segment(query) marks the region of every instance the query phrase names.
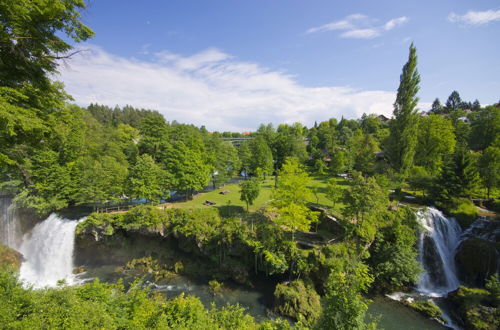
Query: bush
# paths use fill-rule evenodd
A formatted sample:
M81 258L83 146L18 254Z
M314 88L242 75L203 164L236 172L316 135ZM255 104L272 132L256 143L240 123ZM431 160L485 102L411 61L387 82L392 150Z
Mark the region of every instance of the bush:
M299 280L295 280L288 283L282 283L277 285L274 293L275 301L275 311L280 314L303 322L306 324L312 324L319 318L321 311L320 297L312 287L304 285L303 281Z
M78 329L82 328L97 329L210 329L291 329L284 321L270 321L263 324L257 324L250 315L244 313L244 309L237 305L228 305L222 308L205 309L198 298L181 296L168 300L161 295L142 287L142 283L133 283L127 291L122 284L106 284L96 281L73 287L62 287L55 289L37 290L23 289L20 283L12 273L0 271L0 322L2 328L15 329L35 329L39 328L48 329Z

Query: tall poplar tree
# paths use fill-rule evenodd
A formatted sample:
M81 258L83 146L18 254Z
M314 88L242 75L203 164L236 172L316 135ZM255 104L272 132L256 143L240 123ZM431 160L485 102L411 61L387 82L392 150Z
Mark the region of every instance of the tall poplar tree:
M419 90L420 75L417 70L417 60L416 49L412 43L409 49L409 57L407 62L404 66L401 76L393 113L394 117L390 124L390 135L388 139L387 150L389 159L393 167L401 173L403 179L407 176L409 171L413 165L417 140L417 126L418 122L417 105L419 98L416 96Z

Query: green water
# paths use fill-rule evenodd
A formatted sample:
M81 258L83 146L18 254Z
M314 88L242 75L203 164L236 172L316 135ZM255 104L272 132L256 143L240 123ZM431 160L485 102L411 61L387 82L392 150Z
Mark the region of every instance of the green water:
M153 289L162 292L165 296L170 298L175 297L182 293L198 297L206 307L210 307L211 303L215 303L219 307L229 304L240 304L247 312L258 320L263 320L277 317L272 311L272 296L273 288L263 283L251 289L236 285L226 284L224 290L219 294L214 295L210 290L208 284L202 281L195 281L183 276L177 276L170 279L160 281L156 283L150 283ZM434 321L430 320L400 304L387 298L378 297L369 305L368 320L373 316L378 317L378 328L389 330L403 330L443 329L447 328ZM121 277L127 278L126 274L116 272L117 265L103 265L96 267L88 267L86 274L82 274L81 279L89 279L97 277L106 282L114 282ZM129 280L133 280L133 275L129 274Z
M427 319L421 315L395 301L393 301L387 298L378 297L373 300L374 301L370 304L368 312L370 316L380 317L377 323L379 328L387 330L422 330L427 329L431 330L436 329L445 329L447 328L434 321Z

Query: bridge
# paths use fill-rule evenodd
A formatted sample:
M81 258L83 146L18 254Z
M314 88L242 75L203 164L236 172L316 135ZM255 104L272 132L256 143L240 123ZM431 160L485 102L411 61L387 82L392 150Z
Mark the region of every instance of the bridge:
M246 141L251 140L254 138L252 137L236 137L232 138L233 137L229 138L222 138L222 140L231 142L233 145L234 146L239 146L245 142Z

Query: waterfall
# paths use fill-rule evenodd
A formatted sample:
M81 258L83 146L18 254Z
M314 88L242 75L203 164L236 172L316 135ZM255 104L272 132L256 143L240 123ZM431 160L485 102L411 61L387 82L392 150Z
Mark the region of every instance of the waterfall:
M447 218L438 210L434 208L428 208L417 213L417 219L423 228L421 229L419 244L419 259L425 271L422 275L418 285L417 290L423 294L431 296L443 296L459 287L459 282L456 273L454 257L456 248L458 246L461 233L461 228L454 218Z
M24 235L19 250L23 255L25 259L21 266L20 273L20 279L29 285L33 285L34 288L41 288L47 286L55 286L59 280L65 280L68 285L74 283L73 268L73 256L75 232L78 221L64 219L55 214L51 214L47 219L39 223L29 232Z
M18 249L20 241L20 233L19 222L17 218L17 210L12 207L12 198L8 197L0 197L0 243L4 244L13 249Z

